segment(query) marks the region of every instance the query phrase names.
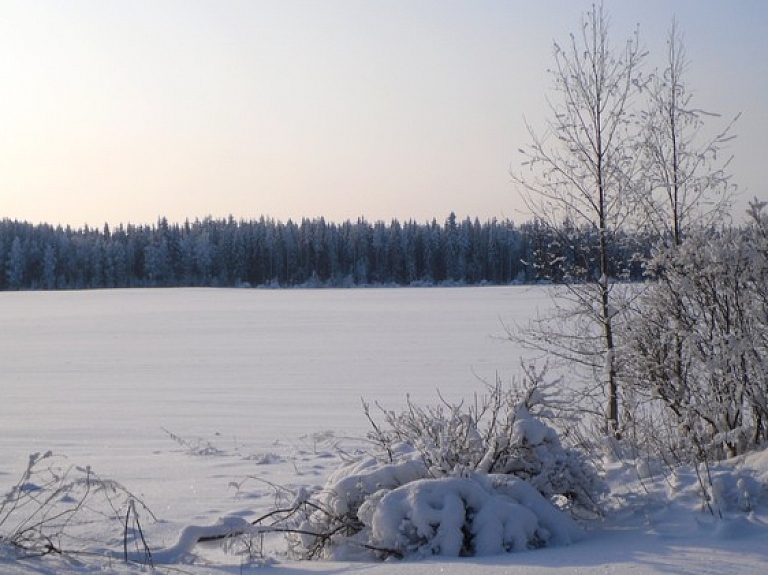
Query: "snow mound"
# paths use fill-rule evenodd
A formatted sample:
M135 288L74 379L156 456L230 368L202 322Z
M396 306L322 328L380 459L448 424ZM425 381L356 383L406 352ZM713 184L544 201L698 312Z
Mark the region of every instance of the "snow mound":
M355 513L367 498L383 489L392 489L427 476L428 470L416 451L405 443L393 446L391 462L383 462L374 457L367 457L342 467L330 475L326 488L320 498L324 508L339 516Z
M392 461L384 462L374 457L367 457L339 469L331 475L323 490L315 495L311 506L313 510L296 528L301 533L294 538L293 549L301 557L319 557L338 560L396 557L459 556L490 555L554 545L567 545L581 538L581 530L574 520L553 505L531 483L510 475L474 473L463 477L432 477L419 452L408 445L400 444L392 448Z
M714 545L720 542L756 538L764 539L768 533L768 450L764 449L707 465L703 464L679 466L671 469L662 465L636 464L629 462L605 464L606 478L611 487L611 494L606 503L606 517L602 528L637 529L666 540L680 541L693 537L699 542L706 541Z
M372 546L397 552L402 556L483 556L560 544L568 544L580 538L581 530L572 519L552 506L527 482L513 477L500 475L475 475L467 478L422 479L389 491L383 490L368 500L361 508L358 515L365 527L362 533L369 538Z

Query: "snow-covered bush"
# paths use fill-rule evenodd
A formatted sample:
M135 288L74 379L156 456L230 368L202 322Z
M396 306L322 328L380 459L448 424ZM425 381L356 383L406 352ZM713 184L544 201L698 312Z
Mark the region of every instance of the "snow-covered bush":
M381 556L482 555L572 542L581 531L568 511L598 511L596 501L605 488L587 457L576 449L564 447L554 429L540 419L546 414L541 375L530 374L523 389L505 389L498 384L469 408L447 404L432 408L420 408L409 401L407 410L399 414L382 410L388 427L379 426L365 407L373 428L370 437L377 449L370 455L345 465L330 476L323 489L309 498L295 518L289 538L293 552L300 557L350 558L350 553Z
M672 457L683 460L710 461L740 454L768 439L768 225L760 204L754 203L751 212L754 222L746 229L728 229L717 233L702 231L690 234L680 245L661 249L649 263L653 280L639 299L637 308L626 325L624 359L627 399L639 445L652 445L658 437L660 426L666 429L665 451Z
M545 382L546 368L539 372L525 369L523 384L505 388L498 382L470 406L444 404L425 409L408 402L408 409L401 413L381 410L388 428L383 428L374 422L366 408L373 430L369 436L385 452L390 452L393 444L404 443L414 448L419 454L426 467L430 477L457 476L472 472L514 475L530 482L547 498L555 498L568 507L596 510L595 497L601 493L603 486L592 464L582 451L562 445L557 432L543 420L554 416L550 406L555 402L549 392L560 387L560 382Z
M414 481L393 490L382 490L364 503L358 514L365 527L363 534L369 537L373 547L379 549L394 550L404 555L426 556L433 555L459 556L496 554L550 545L567 545L580 537L582 531L573 520L552 506L527 482L510 476L495 474L488 475L476 474L469 477L449 477Z
M422 557L432 555L462 556L495 554L545 546L568 544L580 538L581 530L574 520L547 500L530 483L510 475L474 473L458 476L431 477L418 452L403 443L393 447L391 463L370 456L341 468L330 478L321 492L315 495L306 508L311 510L292 526L289 538L294 554L303 558L332 558L337 560L369 557Z

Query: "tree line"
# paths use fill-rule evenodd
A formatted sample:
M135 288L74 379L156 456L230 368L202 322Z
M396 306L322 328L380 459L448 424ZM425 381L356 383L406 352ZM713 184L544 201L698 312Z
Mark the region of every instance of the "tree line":
M568 242L553 237L548 227L535 220L518 225L509 220L458 219L453 212L442 222L369 222L364 219L337 224L321 218L282 222L264 216L257 220L213 219L169 223L164 217L152 225L121 225L117 228L65 227L6 220L0 221L0 290L39 290L138 287L245 286L295 287L300 286L350 287L372 285L500 284L562 281L574 266L576 253L583 263L584 251L579 246L591 245L592 229L570 227ZM629 280L642 279L641 261L650 254L650 237L636 234L616 243L615 263L618 274ZM593 273L597 273L597 254L593 254Z

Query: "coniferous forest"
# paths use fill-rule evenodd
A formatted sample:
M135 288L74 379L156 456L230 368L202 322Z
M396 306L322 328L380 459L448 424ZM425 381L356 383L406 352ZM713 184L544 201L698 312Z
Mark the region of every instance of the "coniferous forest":
M550 237L547 228L534 221L517 225L511 221L458 219L452 212L443 223L385 222L360 219L339 224L320 218L283 222L264 217L257 220L206 219L174 224L161 217L155 225L120 225L114 229L76 228L0 220L0 290L26 290L197 286L344 287L376 285L463 285L559 282L574 269L576 253L584 261L584 246L593 245L589 237L593 230L570 229L567 242ZM616 243L621 249L614 259L617 267L615 276L637 281L642 278L641 261L650 254L651 239L638 234ZM596 272L589 255L579 268L588 277Z

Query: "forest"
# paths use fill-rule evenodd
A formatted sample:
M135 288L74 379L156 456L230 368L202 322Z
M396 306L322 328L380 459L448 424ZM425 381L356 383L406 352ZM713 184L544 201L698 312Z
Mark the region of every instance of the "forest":
M369 222L364 219L337 224L321 218L282 222L264 216L257 220L216 219L208 218L176 224L161 218L153 225L121 225L112 230L105 224L103 229L28 223L3 219L0 223L0 290L36 290L147 287L298 287L346 287L376 285L468 285L546 282L560 282L572 276L576 266L595 278L599 276L598 253L584 248L594 245L594 230L566 226L555 235L551 229L535 220L518 225L509 220L458 219L453 212L442 222ZM648 258L654 240L649 234L637 233L613 241L615 276L636 281L643 278L642 261Z

